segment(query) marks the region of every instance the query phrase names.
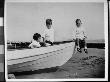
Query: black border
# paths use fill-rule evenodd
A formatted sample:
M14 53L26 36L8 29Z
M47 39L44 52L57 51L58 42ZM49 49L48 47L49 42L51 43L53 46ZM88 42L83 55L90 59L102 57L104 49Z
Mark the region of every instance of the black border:
M110 21L109 21L110 20L109 10L110 10L110 0L107 0L107 6L108 6L108 47L107 48L108 48L108 82L109 82L109 63L110 61L109 61L109 54L110 54L109 48L110 48ZM5 5L5 0L0 0L0 17L4 17L4 9L5 8L4 5ZM3 81L6 81L6 78L5 78L5 58L4 58L4 80ZM4 38L4 43L3 44L5 45L5 38ZM3 77L0 76L0 78L2 78L3 79ZM3 26L4 26L4 23L3 23ZM65 81L62 81L62 82L65 82ZM4 20L4 19L3 19ZM4 21L3 22L4 22ZM5 49L5 48L4 49ZM5 50L4 50L5 51ZM5 54L5 53L4 53ZM68 82L68 81L67 81Z
M0 0L0 17L3 17L3 33L4 33L4 4L5 0ZM4 66L4 72L1 72L0 75L0 81L5 81L5 58L5 53L3 54L4 56L3 60L4 60L3 62ZM5 41L4 42L4 38L3 36L3 41L1 41L1 44L4 45ZM4 50L5 52L5 47ZM4 35L4 34L3 34L3 35Z

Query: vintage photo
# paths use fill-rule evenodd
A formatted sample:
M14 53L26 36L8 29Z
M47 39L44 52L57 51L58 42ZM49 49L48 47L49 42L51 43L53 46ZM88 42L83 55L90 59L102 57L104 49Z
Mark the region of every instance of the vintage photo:
M5 5L5 27L6 59L5 57L6 66L5 64L6 70L6 78L9 80L20 80L24 79L25 80L32 79L36 80L37 79L41 80L44 79L61 79L66 79L70 80L79 79L85 79L85 78L94 80L95 79L101 79L103 80L108 77L105 75L106 71L105 68L106 70L107 59L105 58L109 55L106 52L107 47L105 43L108 37L105 33L107 31L105 23L106 23L105 16L106 9L105 8L107 3L106 1L98 2L76 2L68 1L69 2L61 1L60 2L56 1L51 2L47 1L42 2L38 1L39 2L35 1L24 0L24 2L20 1L17 2L13 0L11 1L6 0Z
M4 81L5 79L4 66L5 68L4 62L5 64L5 57L4 50L5 52L4 45L4 27L3 22L4 12L3 14L4 10L4 4L3 0L0 0L0 81Z

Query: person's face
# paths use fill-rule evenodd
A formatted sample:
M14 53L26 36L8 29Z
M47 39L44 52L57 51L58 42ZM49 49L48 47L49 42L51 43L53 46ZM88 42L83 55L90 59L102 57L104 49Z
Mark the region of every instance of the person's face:
M78 20L76 25L79 27L80 27L82 23L81 24L81 20Z
M37 41L40 42L41 42L41 37L39 37Z
M47 25L47 28L50 29L51 29L51 25Z

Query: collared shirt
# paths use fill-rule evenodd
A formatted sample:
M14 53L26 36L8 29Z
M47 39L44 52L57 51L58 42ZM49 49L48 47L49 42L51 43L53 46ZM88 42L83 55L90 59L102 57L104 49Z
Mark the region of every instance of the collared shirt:
M30 48L34 48L41 47L40 43L34 40L33 40L31 44L29 46Z
M84 28L82 27L78 27L80 28L76 27L75 32L75 37L77 38L84 39L85 37L86 36L87 36Z
M49 41L54 42L54 29L52 28L50 29L45 29L43 36L45 39L45 40Z

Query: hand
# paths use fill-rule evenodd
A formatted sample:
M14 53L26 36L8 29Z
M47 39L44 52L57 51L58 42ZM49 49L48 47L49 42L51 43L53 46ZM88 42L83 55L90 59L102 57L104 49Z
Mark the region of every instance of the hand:
M45 38L43 37L42 36L43 42L45 42Z
M74 37L72 41L75 41L76 39Z
M88 36L84 36L85 40L87 37Z

